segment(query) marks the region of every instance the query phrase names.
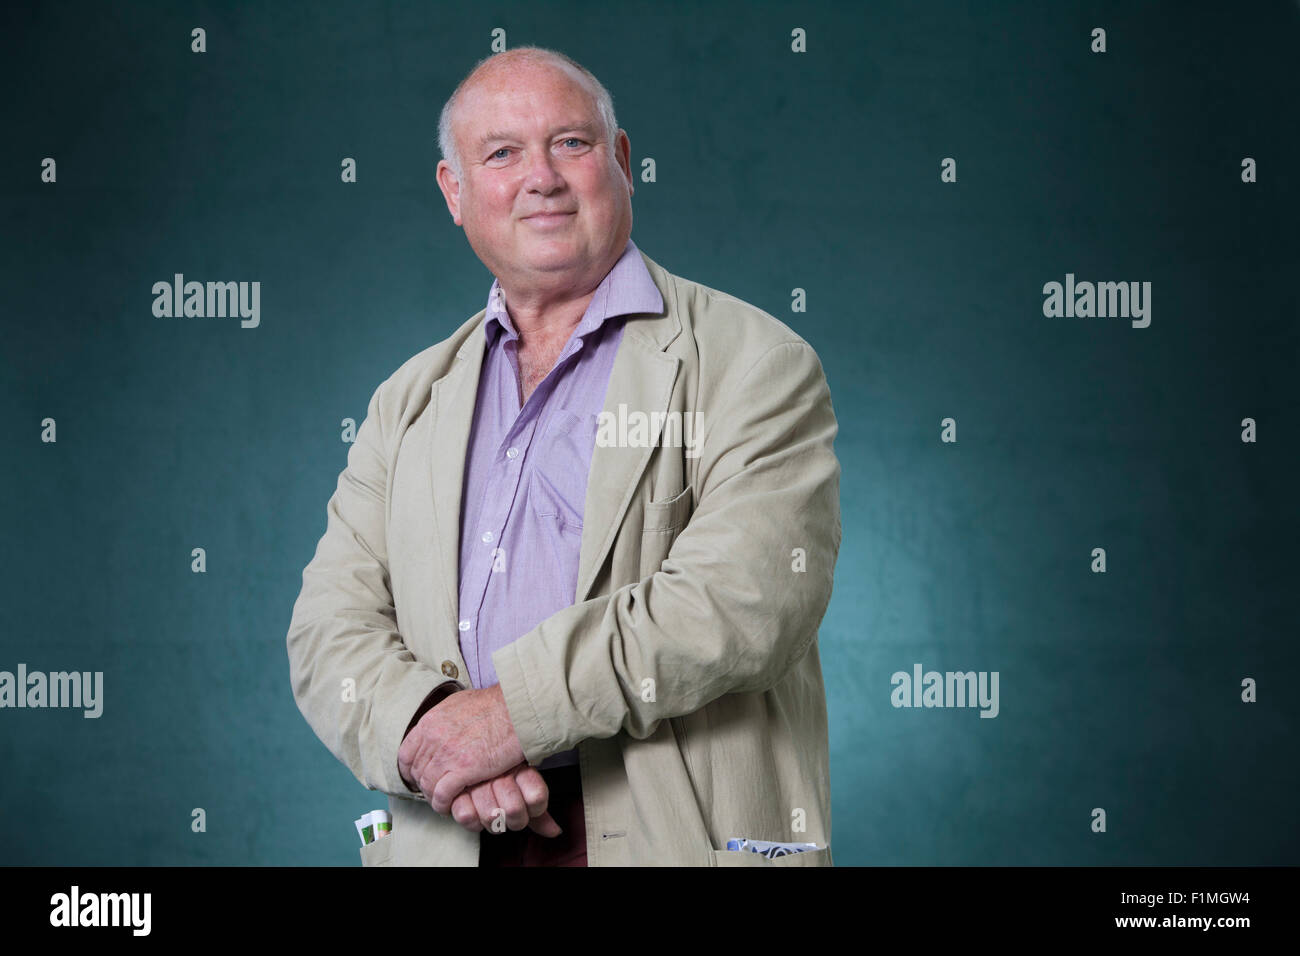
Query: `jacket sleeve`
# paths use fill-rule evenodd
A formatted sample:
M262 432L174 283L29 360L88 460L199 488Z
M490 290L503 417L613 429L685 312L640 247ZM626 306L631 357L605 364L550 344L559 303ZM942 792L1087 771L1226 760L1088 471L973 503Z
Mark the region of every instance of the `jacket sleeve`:
M837 427L823 370L813 348L803 341L775 344L750 368L721 409L700 409L705 429L699 457L697 505L659 570L638 582L558 611L492 656L508 710L528 761L534 764L589 737L611 737L623 730L635 738L649 737L662 719L692 713L723 694L766 690L776 684L812 644L829 601L840 540L839 465L832 446ZM654 680L654 694L643 694L646 678ZM806 570L800 571L798 548L803 550Z
M398 632L386 550L386 498L389 488L383 394L386 383L375 391L327 507L327 526L310 563L304 568L302 589L294 605L287 641L292 690L300 711L322 742L368 788L404 798L424 799L401 779L396 755L414 715L446 678L437 670L415 659Z

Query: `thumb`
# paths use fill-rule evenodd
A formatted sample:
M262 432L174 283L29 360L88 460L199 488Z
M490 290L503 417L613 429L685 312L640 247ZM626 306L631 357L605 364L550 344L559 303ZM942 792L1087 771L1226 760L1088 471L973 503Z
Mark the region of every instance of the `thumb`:
M529 824L529 828L540 835L545 837L552 838L561 835L563 831L550 815L549 811L544 811L542 814L530 820Z

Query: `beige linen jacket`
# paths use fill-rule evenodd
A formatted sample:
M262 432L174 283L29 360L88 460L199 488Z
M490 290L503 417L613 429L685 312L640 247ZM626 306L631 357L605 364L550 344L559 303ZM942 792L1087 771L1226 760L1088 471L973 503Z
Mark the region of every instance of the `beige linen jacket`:
M701 865L815 866L832 864L827 712L816 634L830 598L841 533L835 417L825 376L815 350L784 324L751 304L669 273L641 253L665 303L663 312L628 317L603 406L616 424L597 433L586 496L576 600L492 656L510 716L529 763L578 746L589 865ZM292 689L301 712L324 744L367 788L388 794L393 832L361 850L364 865L478 865L480 836L435 812L400 777L396 755L409 722L429 691L451 678L469 688L458 632L459 521L464 463L485 343L482 310L446 339L409 359L375 391L327 508L327 528L306 568L287 636ZM724 848L730 838L813 843L825 848L770 860ZM671 413L698 412L699 431L678 426Z

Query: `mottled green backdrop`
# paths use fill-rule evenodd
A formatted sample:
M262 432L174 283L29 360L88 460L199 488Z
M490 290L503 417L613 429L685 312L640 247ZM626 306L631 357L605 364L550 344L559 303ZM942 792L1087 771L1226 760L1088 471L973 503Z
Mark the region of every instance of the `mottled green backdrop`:
M755 303L794 327L822 356L839 419L844 539L821 643L831 721L834 852L837 864L1297 864L1297 622L1297 184L1300 12L1295 3L435 4L429 3L6 3L0 15L4 459L0 669L104 671L104 715L93 721L72 710L0 710L0 862L34 864L358 864L353 818L385 801L362 787L311 733L290 695L284 633L346 452L339 428L397 366L483 308L491 278L448 215L433 178L439 108L501 27L509 44L557 47L587 65L610 89L637 168L652 156L658 179L636 184L633 240L666 269ZM891 707L891 673L923 668L999 672L1000 713ZM151 285L173 277L261 282L261 321L155 318ZM1151 321L1044 317L1042 286L1076 279L1152 282ZM339 182L342 158L358 160L358 183ZM207 30L207 53L191 53L191 28ZM207 573L191 573L192 548L206 549ZM1259 182L1242 183L1242 158L1256 160ZM1242 702L1242 679L1258 681L1258 702ZM45 157L57 160L57 183L40 181ZM193 808L206 810L207 832L190 832ZM43 419L57 421L57 444L40 440ZM1093 548L1106 549L1107 573L1091 571ZM1106 29L1106 53L1091 52L1093 28ZM1091 832L1093 808L1106 809L1106 833ZM791 52L793 29L806 30L807 53ZM940 441L943 419L955 419L957 443ZM1257 442L1241 442L1242 419L1257 422ZM791 311L793 289L806 290L807 312Z

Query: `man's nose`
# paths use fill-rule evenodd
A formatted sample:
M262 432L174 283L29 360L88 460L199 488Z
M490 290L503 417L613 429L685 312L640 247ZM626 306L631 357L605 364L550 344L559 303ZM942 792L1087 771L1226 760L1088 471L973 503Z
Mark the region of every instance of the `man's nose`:
M559 173L554 162L554 158L547 149L539 152L533 151L525 157L526 167L526 184L529 188L545 193L552 192L564 183L563 177Z

